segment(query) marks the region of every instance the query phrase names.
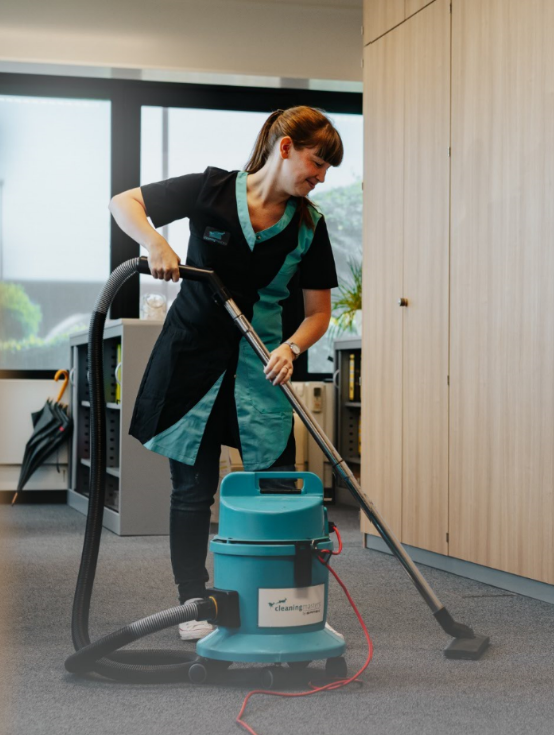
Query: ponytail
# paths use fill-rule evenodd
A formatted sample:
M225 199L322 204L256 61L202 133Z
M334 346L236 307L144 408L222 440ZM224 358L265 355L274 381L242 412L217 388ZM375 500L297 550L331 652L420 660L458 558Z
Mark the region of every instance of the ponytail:
M261 169L265 164L272 150L274 141L270 135L272 127L279 117L283 114L283 110L280 109L270 114L259 133L250 156L250 158L244 169L249 173L254 173Z

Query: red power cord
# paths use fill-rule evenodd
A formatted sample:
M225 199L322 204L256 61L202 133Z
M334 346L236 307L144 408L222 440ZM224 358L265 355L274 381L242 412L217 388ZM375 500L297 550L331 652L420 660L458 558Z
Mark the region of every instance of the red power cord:
M366 626L352 598L345 585L334 570L329 565L330 556L340 554L343 547L341 537L336 525L332 530L336 533L339 545L337 551L333 551L325 549L320 551L321 554L326 553L330 555L326 560L322 556L318 556L318 560L328 568L339 584L344 592L361 626L368 645L368 655L364 664L356 674L348 678L331 682L323 686L315 687L308 691L296 693L281 692L277 692L269 690L253 690L245 697L240 711L236 719L237 723L252 735L258 735L242 718L249 700L254 694L263 694L271 696L290 697L301 697L341 688L353 682L358 679L368 666L373 656L373 645Z

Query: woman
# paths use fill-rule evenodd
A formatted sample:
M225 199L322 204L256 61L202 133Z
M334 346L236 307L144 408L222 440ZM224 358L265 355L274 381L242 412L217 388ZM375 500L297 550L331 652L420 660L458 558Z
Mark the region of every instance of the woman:
M186 264L215 270L272 354L266 369L204 283L185 281L168 315L145 372L135 407L130 432L148 448L169 457L173 487L170 510L170 546L172 565L181 603L202 596L209 576L205 568L211 508L218 484L221 444L239 448L245 470L294 470L295 454L292 408L278 386L292 378L294 360L325 334L331 315L330 289L337 285L334 261L324 218L306 197L324 179L330 166L340 165L344 153L340 136L326 116L314 108L303 106L272 112L260 132L245 171L227 171L211 167L201 174L190 174L127 191L114 197L109 207L120 228L149 251L148 263L154 278L178 281L180 258L148 221L158 228L179 218L190 217L190 237ZM292 334L283 333L282 306L294 277L303 291L305 318ZM194 641L212 630L205 621L180 624L180 637Z

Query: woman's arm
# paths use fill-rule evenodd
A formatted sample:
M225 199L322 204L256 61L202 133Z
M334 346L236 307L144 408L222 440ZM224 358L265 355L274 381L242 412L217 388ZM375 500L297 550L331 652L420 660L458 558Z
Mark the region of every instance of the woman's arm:
M148 251L148 262L153 277L166 280L179 281L179 274L178 267L181 259L172 249L167 242L151 225L148 220L144 201L140 187L138 187L114 196L110 202L109 209L119 227L128 235Z
M305 317L303 321L296 331L289 339L300 347L301 352L305 352L310 347L314 344L324 335L328 328L331 316L331 289L311 290L304 289L303 293Z
M305 352L308 348L317 342L326 332L330 321L331 313L331 289L314 290L303 289L305 318L296 331L289 339L300 347L301 352ZM292 375L292 364L294 356L288 344L283 344L271 352L270 360L264 370L268 380L272 380L274 385L278 385L289 380Z

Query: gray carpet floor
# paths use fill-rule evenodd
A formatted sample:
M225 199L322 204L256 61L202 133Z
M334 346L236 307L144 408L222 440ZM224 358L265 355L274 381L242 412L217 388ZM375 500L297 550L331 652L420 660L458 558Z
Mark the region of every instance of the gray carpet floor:
M422 566L423 573L454 617L491 636L493 645L479 662L446 660L441 651L448 641L397 561L390 556L362 549L356 510L345 507L330 507L330 516L343 532L345 551L332 562L356 601L368 627L375 646L374 659L363 676L363 684L303 698L255 697L247 709L246 720L260 735L337 735L431 734L444 735L554 733L554 606ZM199 733L214 735L243 732L234 721L249 687L241 684L191 686L186 684L140 685L113 683L95 677L78 678L65 672L64 659L72 652L70 621L73 591L79 564L85 518L62 505L22 505L14 507L0 506L0 520L5 526L1 557L13 574L10 584L1 596L2 654L0 687L10 696L2 721L8 735L75 735L188 735ZM107 633L133 620L175 605L175 592L169 564L167 537L121 538L105 530L91 612L91 638ZM337 583L330 579L330 623L346 636L349 671L354 673L364 662L368 650L358 623ZM165 630L140 643L139 647L194 647L179 641L175 630Z

